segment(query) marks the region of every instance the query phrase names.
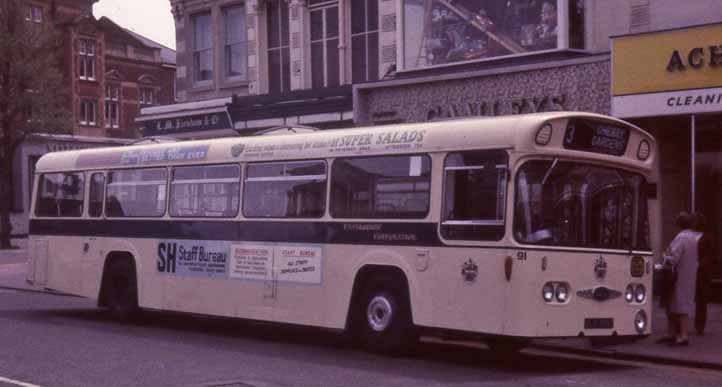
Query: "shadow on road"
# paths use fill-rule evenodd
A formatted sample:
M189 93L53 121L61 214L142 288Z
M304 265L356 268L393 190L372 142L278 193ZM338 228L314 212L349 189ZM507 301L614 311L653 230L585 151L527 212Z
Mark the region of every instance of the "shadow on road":
M519 379L518 378L618 371L636 367L609 364L602 361L589 360L521 352L510 357L500 357L486 349L445 343L421 342L409 356L396 358L367 353L355 347L347 334L313 328L175 313L152 311L144 311L141 316L129 322L115 322L105 310L86 308L63 309L23 310L3 311L0 317L21 319L94 330L108 334L156 341L160 340L193 347L199 351L211 349L271 358L280 358L336 367L385 373L396 377L413 376L446 383L470 382L470 376L482 374L485 381L493 374L493 380Z

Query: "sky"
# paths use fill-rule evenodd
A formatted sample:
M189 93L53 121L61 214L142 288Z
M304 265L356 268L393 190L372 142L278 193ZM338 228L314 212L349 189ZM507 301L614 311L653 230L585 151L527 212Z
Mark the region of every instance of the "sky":
M175 40L175 28L169 0L101 0L93 6L93 14L99 20L103 15L109 18L119 25L123 27L173 49L176 47Z

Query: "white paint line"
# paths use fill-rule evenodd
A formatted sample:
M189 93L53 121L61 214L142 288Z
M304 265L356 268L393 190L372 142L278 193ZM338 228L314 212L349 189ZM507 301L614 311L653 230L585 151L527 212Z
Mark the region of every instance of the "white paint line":
M11 379L5 378L0 376L0 382L2 382L11 384L23 387L42 387L37 385L23 382Z

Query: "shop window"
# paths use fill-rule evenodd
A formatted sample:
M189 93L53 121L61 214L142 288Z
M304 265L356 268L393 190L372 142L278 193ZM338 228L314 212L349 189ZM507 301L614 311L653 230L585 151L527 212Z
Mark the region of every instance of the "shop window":
M474 60L479 60L514 55L519 55L564 48L559 45L568 34L571 48L583 48L584 30L584 14L583 1L570 0L404 0L404 33L405 68L411 69ZM569 31L559 31L558 20L563 15L569 15Z
M337 2L330 2L321 6L311 7L310 14L311 52L312 84L314 88L333 86L339 86L339 8Z
M274 94L286 92L290 91L290 55L289 32L289 12L288 3L284 0L269 0L267 3L266 21L268 49L267 53L268 57L268 71L269 93Z
M364 82L378 80L379 64L379 49L378 0L356 0L351 2L351 11L352 15L351 22L351 33L352 79L353 83Z
M79 39L78 60L78 64L79 78L82 80L90 80L92 81L96 79L95 74L95 41L87 39Z
M80 103L79 116L79 123L82 125L92 126L96 125L96 120L97 102L93 100L87 99L81 99Z
M318 218L324 215L326 199L326 163L322 161L300 161L298 162L262 163L248 165L245 178L243 198L243 214L247 217L282 218Z
M425 218L429 210L431 161L427 155L403 156L389 156L346 158L338 159L333 163L331 198L331 215L338 218Z
M213 70L214 66L213 55L213 43L211 17L211 13L204 13L192 17L193 39L193 56L194 82L201 82L213 80Z
M43 174L40 178L40 186L37 194L36 207L35 212L37 216L44 217L81 217L83 212L84 188L84 174L79 172L61 173Z
M120 87L117 85L106 85L105 106L105 127L110 128L119 128L119 118L120 110L119 112L120 98Z
M234 79L243 80L247 78L248 57L247 50L248 44L246 30L246 12L244 6L236 6L224 9L225 37L225 74L227 78Z

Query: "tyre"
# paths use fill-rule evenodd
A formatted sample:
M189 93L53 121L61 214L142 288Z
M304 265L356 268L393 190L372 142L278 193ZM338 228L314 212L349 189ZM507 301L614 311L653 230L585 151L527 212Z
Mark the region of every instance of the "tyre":
M132 263L125 259L113 261L108 269L106 288L107 293L106 304L113 318L119 320L128 320L136 316L138 312L137 285L135 269Z
M410 306L408 298L408 291L405 286L398 285L394 278L384 278L375 278L369 283L357 308L357 321L358 337L364 347L373 352L395 355L408 353L416 341L417 337L412 323Z

